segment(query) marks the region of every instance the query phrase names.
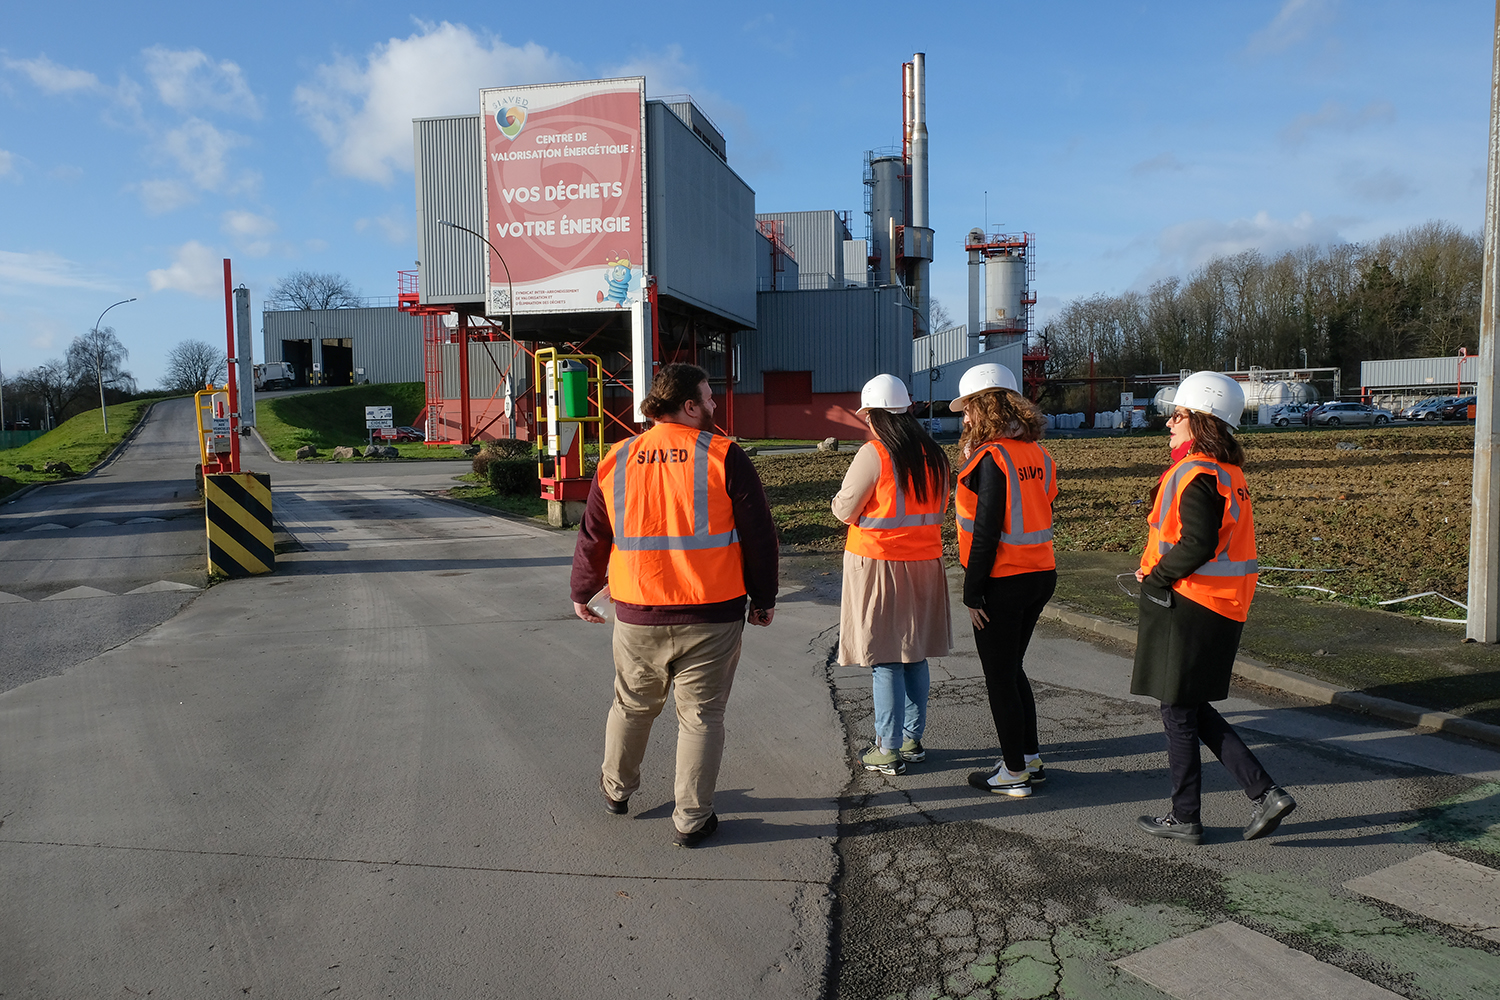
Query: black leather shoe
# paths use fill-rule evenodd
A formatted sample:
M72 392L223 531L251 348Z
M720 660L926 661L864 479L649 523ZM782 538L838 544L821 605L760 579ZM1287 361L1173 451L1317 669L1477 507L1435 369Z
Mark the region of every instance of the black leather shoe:
M1295 800L1281 788L1273 785L1261 798L1253 801L1250 823L1243 830L1243 839L1247 841L1271 834L1279 825L1283 818L1291 813L1296 807Z
M1144 831L1154 836L1195 845L1200 843L1203 830L1200 822L1185 823L1178 820L1169 813L1161 817L1140 816L1137 821L1139 827Z
M601 793L604 795L606 811L611 814L618 815L624 815L628 813L628 799L619 800L611 799L604 790L603 777L601 774L600 783Z
M693 848L699 845L716 831L718 824L717 814L712 812L703 825L696 830L686 833L679 831L674 832L673 842L676 847Z

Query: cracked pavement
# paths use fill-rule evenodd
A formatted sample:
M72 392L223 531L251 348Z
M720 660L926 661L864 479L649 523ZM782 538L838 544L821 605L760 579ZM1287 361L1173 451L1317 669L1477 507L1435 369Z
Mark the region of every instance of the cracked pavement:
M1205 842L1198 847L1154 840L1135 830L1136 815L1161 812L1169 791L1164 738L1155 705L1126 694L1130 665L1124 652L1044 621L1028 654L1049 780L1026 799L987 794L968 787L967 772L990 767L999 754L970 630L955 625L955 655L933 660L925 761L892 778L861 769L852 753L870 740L873 709L866 670L828 665L846 735L852 776L841 808L837 996L842 1000L1071 997L1169 997L1115 961L1222 922L1233 921L1399 996L1443 1000L1500 996L1500 944L1346 889L1342 883L1431 850L1500 868L1500 753L1449 738L1395 734L1347 715L1237 688L1225 711L1274 776L1298 798L1299 807L1272 839L1246 843L1239 838L1250 804L1205 749ZM1444 771L1401 762L1403 739L1431 741L1425 756L1448 762ZM1325 733L1339 740L1276 734L1278 730Z

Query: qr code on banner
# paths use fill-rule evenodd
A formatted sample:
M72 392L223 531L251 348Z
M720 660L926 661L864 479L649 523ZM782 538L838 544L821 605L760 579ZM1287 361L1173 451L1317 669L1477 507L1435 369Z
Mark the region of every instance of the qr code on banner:
M510 295L508 289L493 289L491 293L491 305L494 310L503 310L509 308L510 304Z

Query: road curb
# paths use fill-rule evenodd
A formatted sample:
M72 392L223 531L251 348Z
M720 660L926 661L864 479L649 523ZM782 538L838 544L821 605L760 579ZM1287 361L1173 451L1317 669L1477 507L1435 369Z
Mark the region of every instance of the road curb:
M73 477L50 481L30 483L6 497L0 503L9 504L36 490L63 483L77 482L91 477L113 462L138 433L149 415L160 400L150 403L142 412L139 419L106 456L86 471Z
M1438 731L1500 746L1500 727L1471 720L1445 712L1423 708L1351 690L1290 670L1275 667L1240 656L1234 661L1233 672L1247 681L1320 703L1343 708L1425 729ZM1138 633L1134 626L1049 603L1043 610L1042 617L1098 634L1134 647Z

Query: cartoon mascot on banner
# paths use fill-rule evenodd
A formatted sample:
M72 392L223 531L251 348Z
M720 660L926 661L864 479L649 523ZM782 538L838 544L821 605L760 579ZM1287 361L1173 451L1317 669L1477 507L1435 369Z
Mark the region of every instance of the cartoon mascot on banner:
M614 302L616 308L624 308L632 278L631 263L626 253L620 253L606 260L605 280L608 288L607 294L604 290L597 293L598 303Z

